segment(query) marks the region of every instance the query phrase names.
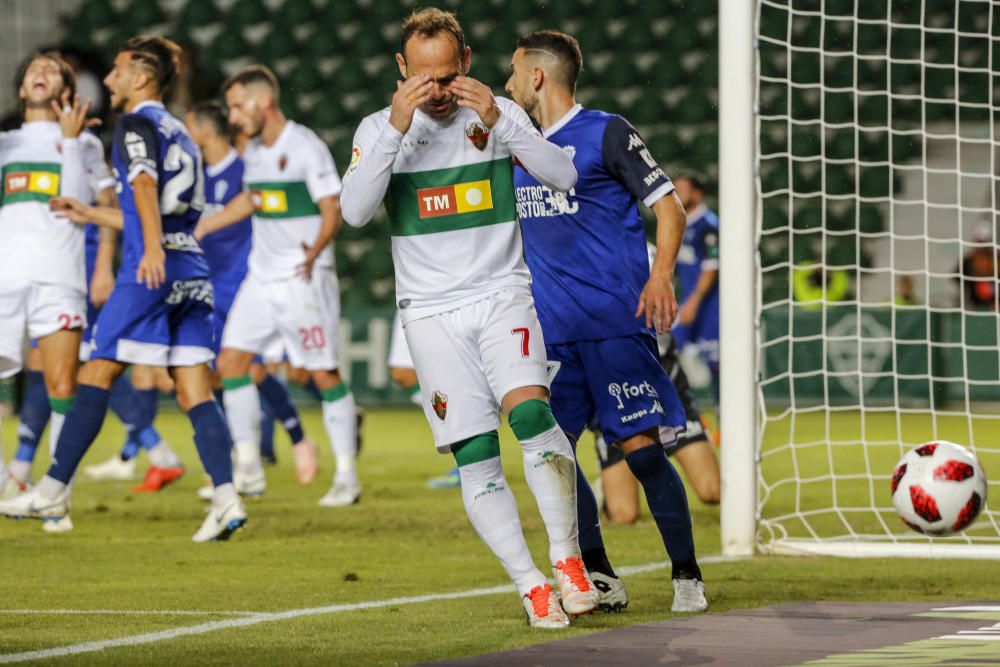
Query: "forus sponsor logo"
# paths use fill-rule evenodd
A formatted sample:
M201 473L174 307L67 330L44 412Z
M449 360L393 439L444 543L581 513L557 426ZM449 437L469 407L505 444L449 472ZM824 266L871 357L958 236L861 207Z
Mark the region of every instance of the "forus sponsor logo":
M627 382L619 383L612 383L608 385L608 392L616 401L619 410L625 410L625 401L647 396L654 399L658 398L658 393L647 380L637 384Z

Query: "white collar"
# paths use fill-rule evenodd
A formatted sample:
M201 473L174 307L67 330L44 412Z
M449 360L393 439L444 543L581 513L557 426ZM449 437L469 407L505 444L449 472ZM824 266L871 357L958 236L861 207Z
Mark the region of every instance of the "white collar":
M698 220L705 216L709 210L706 204L702 201L696 208L691 211L687 213L687 220L691 221Z
M238 157L237 151L231 147L223 159L213 165L208 165L206 168L206 174L209 176L214 178L227 169Z
M165 108L163 102L156 100L146 100L138 104L132 109L131 113L136 113L141 109L147 107L161 108Z
M581 104L577 103L560 119L554 124L547 129L543 131L543 137L547 139L548 138L560 130L574 118L583 108Z

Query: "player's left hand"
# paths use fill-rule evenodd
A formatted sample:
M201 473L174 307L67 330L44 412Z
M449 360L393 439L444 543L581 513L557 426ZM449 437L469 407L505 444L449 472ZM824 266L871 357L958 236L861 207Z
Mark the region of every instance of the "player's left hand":
M308 281L311 281L313 268L315 262L322 250L322 247L311 246L304 242L301 243L305 256L304 262L296 268L296 274Z
M136 277L137 283L144 284L150 289L157 289L165 282L165 253L162 247L149 249L147 248L142 257L138 266Z
M677 323L681 325L688 326L692 325L696 320L700 304L693 299L689 298L679 309L677 317Z
M100 119L87 119L87 114L93 100L88 100L81 105L79 93L70 98L69 90L64 90L59 101L53 100L51 104L53 111L57 116L64 138L78 138L85 128L92 127L100 124Z
M474 109L488 129L492 129L500 117L500 111L492 91L489 87L475 79L465 76L458 76L448 85L448 90L458 97L458 106Z
M652 275L640 295L637 311L634 316L639 317L645 315L647 327L654 327L658 333L664 333L669 330L677 313L677 305L676 298L671 281L658 276Z

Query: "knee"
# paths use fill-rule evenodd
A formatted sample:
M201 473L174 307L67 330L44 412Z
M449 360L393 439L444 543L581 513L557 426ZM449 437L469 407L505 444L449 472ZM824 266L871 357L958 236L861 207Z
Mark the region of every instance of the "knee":
M59 375L59 376L46 383L47 394L51 398L63 399L72 397L76 390L76 379L73 373L68 371Z
M417 377L414 369L397 367L392 367L390 370L390 377L393 382L404 389L409 389L417 384Z
M176 401L181 410L186 413L196 406L207 401L215 399L210 391L206 392L200 387L190 387L183 383L178 383L176 389Z
M228 349L224 349L219 356L216 364L219 374L224 378L233 378L242 376L248 374L249 370L249 364L244 363L243 355Z
M311 376L314 383L318 389L323 390L331 389L342 383L342 378L338 369L329 370L324 370L311 372Z
M721 498L720 483L719 478L701 478L703 479L690 480L697 496L703 503L713 505L719 503Z
M632 525L638 520L639 512L638 507L634 505L623 504L619 504L608 502L606 508L608 518L611 523L623 525Z

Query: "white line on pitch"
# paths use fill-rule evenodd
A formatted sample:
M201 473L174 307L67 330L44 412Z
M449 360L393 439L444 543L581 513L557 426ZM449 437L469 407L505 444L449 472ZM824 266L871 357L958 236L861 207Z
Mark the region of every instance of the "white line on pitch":
M40 615L116 615L139 616L145 615L184 616L253 616L262 612L251 611L175 610L124 610L90 609L0 609L0 614L9 615L33 614Z
M220 630L244 627L263 623L310 616L386 607L409 605L435 601L462 599L514 592L513 584L448 593L431 594L346 604L296 609L273 613L263 612L244 617L210 622L113 639L95 641L18 653L0 654L0 663L10 663L46 659L99 651L110 648L148 644L186 636L203 634ZM669 566L669 562L656 562L635 566L628 566L617 569L619 574L626 576L663 569ZM734 561L741 558L719 556L709 556L698 560L702 564L709 564Z

